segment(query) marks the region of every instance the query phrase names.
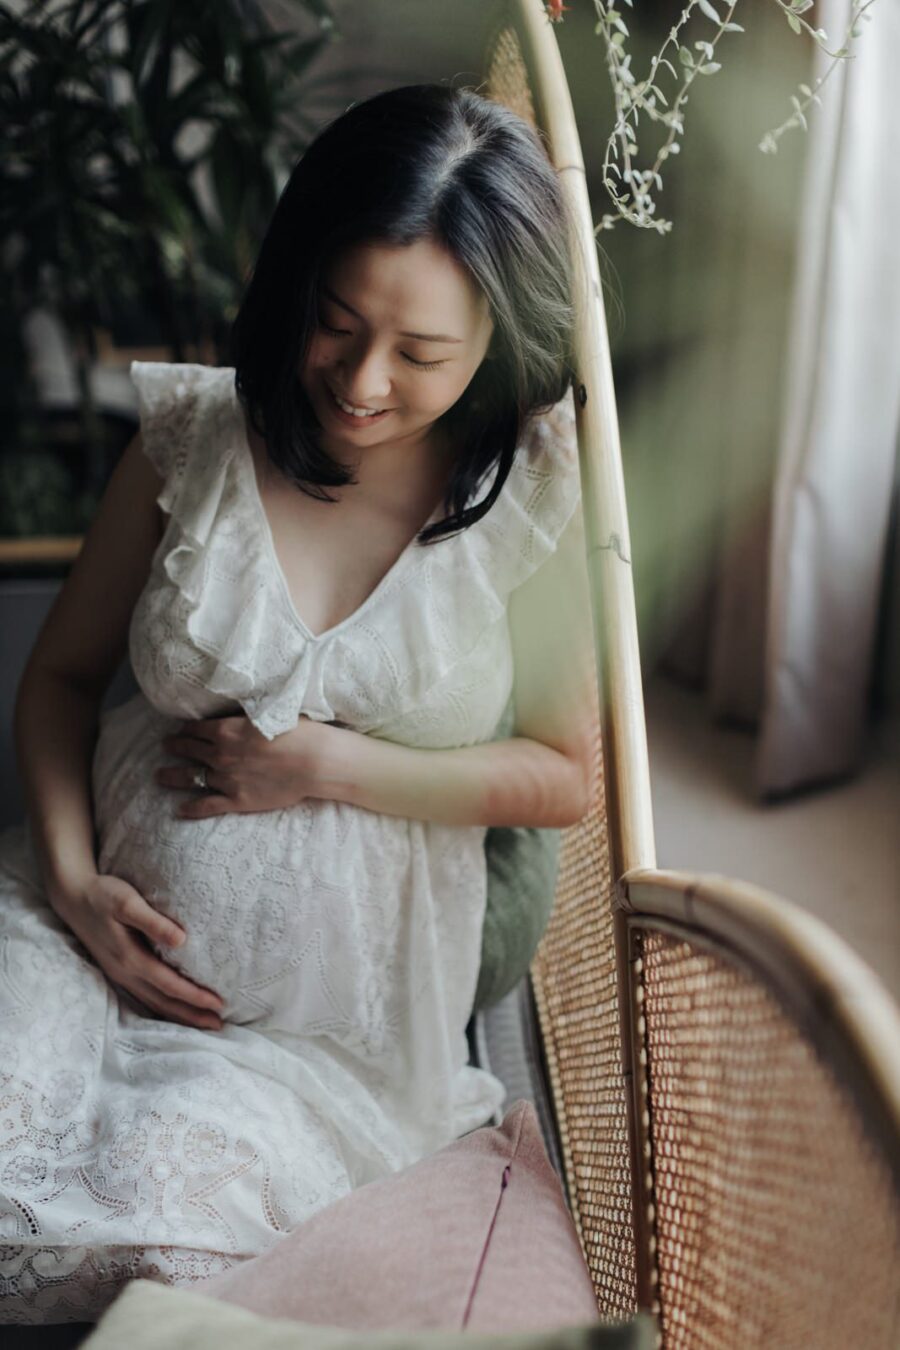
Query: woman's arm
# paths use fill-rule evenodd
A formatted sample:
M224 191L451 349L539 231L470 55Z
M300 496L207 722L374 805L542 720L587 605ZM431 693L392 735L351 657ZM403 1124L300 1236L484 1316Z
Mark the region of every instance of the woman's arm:
M467 747L434 750L408 747L340 728L329 728L335 734L325 746L318 797L350 803L377 812L451 825L515 825L563 827L579 822L588 808L580 767L556 749L532 739L519 737Z
M90 793L90 769L102 696L123 656L131 610L145 581L160 529L155 497L160 481L141 450L139 435L130 443L115 470L79 554L53 604L30 655L18 689L14 717L16 751L34 845L51 901L56 893L73 889L96 871Z
M408 747L338 727L320 725L315 796L344 801L373 811L454 825L476 824L563 827L579 822L588 810L592 767L593 729L596 718L596 689L582 517L580 506L561 537L557 550L511 596L508 610L514 660L515 735L509 739L468 747L436 750Z
M130 443L114 471L81 550L44 623L20 681L14 713L15 742L34 849L50 906L84 945L113 984L119 984L157 1014L192 1025L218 1028L221 999L180 975L151 951L143 937L177 946L183 939L182 929L152 908L124 879L98 874L91 793L91 768L102 696L125 653L131 613L149 572L152 556L161 536L161 516L155 501L162 481L144 454L139 435Z

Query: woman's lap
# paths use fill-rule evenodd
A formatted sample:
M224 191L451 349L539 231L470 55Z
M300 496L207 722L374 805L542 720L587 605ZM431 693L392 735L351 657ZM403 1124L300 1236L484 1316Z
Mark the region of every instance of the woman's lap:
M223 1253L192 1249L146 1246L17 1248L9 1244L0 1246L0 1325L32 1326L96 1321L130 1279L152 1279L168 1285L191 1285L232 1267L241 1258Z
M0 834L0 1327L84 1323L98 1318L128 1280L137 1277L190 1285L255 1255L326 1204L404 1161L361 1151L375 1121L357 1120L358 1148L329 1119L340 1106L349 1121L367 1099L339 1101L345 1074L313 1048L299 1058L248 1028L234 1027L221 1036L137 1016L121 1004L71 934L58 923L31 871L19 837Z

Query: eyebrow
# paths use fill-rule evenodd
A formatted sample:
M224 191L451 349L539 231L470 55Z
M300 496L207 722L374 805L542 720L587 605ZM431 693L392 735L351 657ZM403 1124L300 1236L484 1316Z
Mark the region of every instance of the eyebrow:
M462 343L462 339L446 335L427 334L403 331L400 336L431 342ZM323 285L321 289L323 294L360 321L364 321L361 316L349 305L339 297L329 288Z

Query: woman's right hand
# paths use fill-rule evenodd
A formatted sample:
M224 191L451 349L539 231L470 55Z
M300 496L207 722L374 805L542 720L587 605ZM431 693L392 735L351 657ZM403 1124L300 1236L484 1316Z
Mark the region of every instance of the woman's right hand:
M220 1030L223 1026L219 1012L224 1005L219 995L178 973L152 951L147 940L175 948L185 940L184 929L154 909L131 884L116 876L95 874L82 884L75 893L53 894L52 907L63 922L73 931L113 985L121 988L161 1018L200 1028Z

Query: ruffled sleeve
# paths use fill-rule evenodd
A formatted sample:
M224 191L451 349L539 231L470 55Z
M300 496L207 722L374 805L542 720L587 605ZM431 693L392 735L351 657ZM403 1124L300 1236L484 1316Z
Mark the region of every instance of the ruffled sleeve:
M571 390L548 411L531 419L517 448L515 460L496 504L484 521L489 560L488 564L494 586L503 601L557 549L561 537L581 500L581 482L573 395Z
M157 499L163 510L172 515L184 485L187 467L211 393L221 385L223 371L198 364L132 361L129 373L137 391L143 451L163 480L163 486Z

